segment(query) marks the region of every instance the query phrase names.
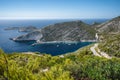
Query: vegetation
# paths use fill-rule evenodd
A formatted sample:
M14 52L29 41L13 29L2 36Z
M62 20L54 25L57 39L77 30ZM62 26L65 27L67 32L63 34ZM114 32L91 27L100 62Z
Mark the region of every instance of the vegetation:
M106 35L104 34L103 38L104 36L104 38L100 45L99 46L101 50L112 56L120 57L120 33L110 33L112 34L108 34Z
M19 53L7 54L0 50L0 80L120 80L120 59L118 58L108 59L97 57L94 56L90 50L89 51L90 46L89 46L72 53L65 54L64 57L57 56L53 56L46 54L45 55L41 54L31 55L33 54L23 54Z

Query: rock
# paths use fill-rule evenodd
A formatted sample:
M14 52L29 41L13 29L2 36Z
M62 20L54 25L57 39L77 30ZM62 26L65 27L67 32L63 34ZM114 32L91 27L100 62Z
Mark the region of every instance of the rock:
M10 40L17 41L34 41L38 40L42 38L41 30L37 30L39 31L30 32L29 34L22 35L18 37L14 38L10 38Z
M61 55L58 57L63 58L64 58L64 55Z

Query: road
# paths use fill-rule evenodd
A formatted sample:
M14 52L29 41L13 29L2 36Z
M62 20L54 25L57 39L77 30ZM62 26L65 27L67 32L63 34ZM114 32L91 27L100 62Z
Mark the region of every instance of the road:
M91 47L90 50L92 51L95 56L104 57L108 59L109 59L113 58L111 57L106 53L101 51L100 50L98 47L99 43L95 43L97 44L93 44L95 45ZM97 52L96 50L97 48Z

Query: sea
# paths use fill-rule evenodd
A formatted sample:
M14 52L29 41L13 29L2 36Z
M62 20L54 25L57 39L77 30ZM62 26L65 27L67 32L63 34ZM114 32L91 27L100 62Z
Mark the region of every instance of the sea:
M26 26L24 27L30 26L34 26L38 28L42 28L48 25L58 23L71 21L80 20L82 19L49 19L48 20L46 19L44 20L40 19L38 20L0 20L0 48L4 50L4 52L8 53L9 54L15 52L39 52L43 54L45 54L43 53L54 55L52 56L59 55L72 52L76 51L78 49L88 45L92 43L93 42L86 42L70 43L55 43L41 44L33 46L32 44L34 43L33 41L27 42L15 42L9 39L9 38L13 38L24 34L28 34L24 32L19 32L16 30L5 30L6 28L11 27L21 27ZM93 24L95 22L101 23L106 21L109 19L83 19L81 20L86 23L89 24Z

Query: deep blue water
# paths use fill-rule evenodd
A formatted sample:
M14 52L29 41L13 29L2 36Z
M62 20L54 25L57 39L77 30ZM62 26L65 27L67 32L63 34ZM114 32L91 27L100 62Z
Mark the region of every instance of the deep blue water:
M72 20L64 19L66 20L0 20L0 48L2 48L5 52L9 53L16 52L22 52L31 51L36 52L47 53L53 55L58 55L63 54L68 52L72 52L84 46L91 44L90 42L85 42L74 44L67 44L59 43L47 44L43 44L35 46L30 45L34 43L35 42L15 42L8 39L11 38L21 35L26 33L19 32L16 30L11 30L5 31L4 29L8 27L19 27L28 26L32 25L30 26L35 26L39 28L41 28L47 25L56 23L61 22L70 21L74 21ZM104 22L108 19L84 19L83 21L89 24L92 24L94 21L99 22Z

